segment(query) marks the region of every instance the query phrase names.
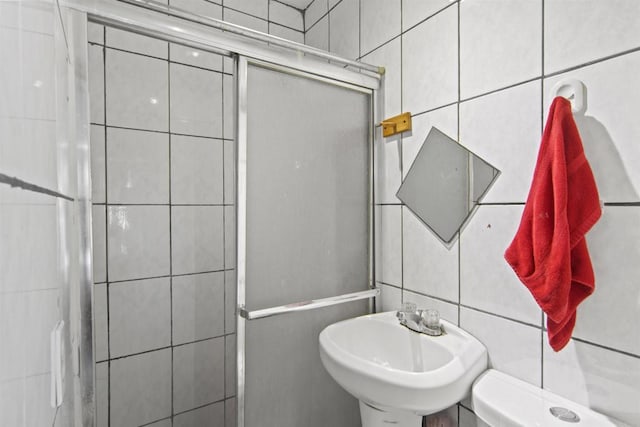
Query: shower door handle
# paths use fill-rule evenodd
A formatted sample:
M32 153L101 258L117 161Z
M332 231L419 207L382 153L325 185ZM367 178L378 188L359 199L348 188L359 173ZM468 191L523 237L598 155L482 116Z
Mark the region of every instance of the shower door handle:
M246 310L244 306L239 307L239 312L240 316L247 320L251 320L273 316L293 312L310 310L354 301L376 297L380 295L380 289L375 288L367 290L319 299L297 302L269 308L250 311Z

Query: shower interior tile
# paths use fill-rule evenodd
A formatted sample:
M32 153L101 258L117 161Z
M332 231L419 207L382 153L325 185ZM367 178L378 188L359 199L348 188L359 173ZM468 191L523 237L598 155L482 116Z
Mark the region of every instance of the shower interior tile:
M223 141L211 139L173 135L171 139L171 201L175 204L223 204Z
M232 333L236 331L236 302L237 296L236 275L235 270L224 271L225 289L225 333Z
M464 99L527 80L541 75L542 69L541 51L542 47L542 2L526 0L498 1L490 9L484 4L476 2L460 2L460 97ZM510 60L517 57L519 60Z
M225 409L224 402L222 401L183 413L175 416L173 422L173 427L220 427L224 425Z
M118 29L111 27L106 27L106 46L130 52L138 53L167 60L168 54L168 43L160 39L141 35L128 31ZM167 4L166 0L160 2Z
M87 33L88 41L91 43L104 44L104 36L105 26L91 22L89 22L87 28Z
M94 337L95 361L101 361L109 359L108 348L108 316L107 293L107 284L97 284L94 288Z
M170 64L171 76L170 81L171 89L171 132L195 136L216 137L222 137L222 73L215 72L178 64Z
M223 114L224 138L233 139L235 134L235 124L234 77L225 73L223 76ZM227 72L233 72L233 66L225 68Z
M235 141L224 140L224 204L234 204L236 190L235 179Z
M413 53L409 55L403 55L402 74L402 107L403 111L410 111L414 114L437 108L456 101L458 97L458 57L457 53L458 35L458 16L456 7L451 7L402 35L403 51ZM426 74L429 78L425 79Z
M151 424L146 424L145 427L172 427L172 422L171 418L169 418L155 422Z
M169 200L169 136L163 133L113 128L107 128L107 162L108 166L107 177L107 199L109 203L120 204L167 204Z
M330 25L329 26L329 51L349 59L355 59L360 56L359 35L358 25L353 24L358 22L359 4L359 0L342 0L329 14Z
M269 0L269 19L270 23L274 23L302 32L304 31L303 13L295 8L284 4L279 1Z
M170 57L171 61L177 62L220 71L222 70L222 56L212 53L177 44L170 44ZM205 0L170 0L170 5L203 16L216 19L222 19L222 6Z
M107 210L108 224L107 228L108 252L108 272L110 281L117 281L169 275L170 250L169 237L169 206L109 206Z
M90 108L90 119L91 123L104 124L105 116L105 89L104 84L105 80L104 65L104 50L103 46L95 45L88 45L89 86Z
M225 336L225 397L230 397L236 395L236 334Z
M173 316L172 320L174 345L219 336L224 334L225 313L224 308L224 272L211 273L172 277L172 294L173 302L172 306Z
M268 30L268 22L265 17L264 19L261 19L249 14L241 12L225 7L223 13L223 17L224 21L228 22L262 32L267 34ZM246 0L238 0L243 2ZM262 0L266 4L266 0Z
M92 189L91 194L93 203L106 203L106 190L105 159L105 126L91 125L90 132L91 167L91 177Z
M540 309L529 291L520 281L512 269L503 258L504 252L511 242L517 230L523 207L515 205L505 206L484 206L480 207L461 234L460 241L460 300L461 304L539 326L541 318Z
M235 397L225 400L225 422L224 427L236 427L237 421L237 402Z
M640 3L633 0L622 0L614 3L595 0L589 0L578 2L570 2L559 0L546 0L544 8L544 22L545 32L544 61L546 74L589 62L614 54L636 48L640 45L640 25L638 25L638 16L640 16Z
M171 349L164 349L110 361L110 422L112 426L137 426L171 416L171 401L172 385L171 374L172 370L171 359Z
M541 383L541 329L462 307L460 307L460 326L479 340L487 349L489 357L489 367L496 369L539 387Z
M171 345L171 294L169 278L159 278L109 284L109 344L111 357L119 357L151 350Z
M96 386L95 384L96 427L109 427L108 419L109 397L109 373L108 362L102 362L100 363L96 363L95 372Z
M404 31L435 14L451 4L451 0L432 0L428 1L420 0L402 0L402 30Z
M224 268L223 239L224 228L223 219L223 206L173 206L172 211L172 262L174 274L184 274L220 270Z
M168 91L169 85L167 61L131 53L107 49L106 54L106 90L108 94L106 103L107 115L107 125L146 130L168 131L169 119Z
M224 399L224 373L225 341L224 337L212 339L184 345L173 348L173 404L174 412L182 412Z
M225 260L225 269L235 268L236 264L236 247L235 243L236 229L236 225L235 206L225 206L224 209L225 244L224 242Z
M92 230L93 268L93 282L97 283L106 282L106 277L106 206L94 205L92 208Z
M283 26L277 24L269 23L269 34L299 43L304 43L304 33L300 31L294 30L287 27Z
M329 17L330 16L326 15L306 31L305 36L305 44L309 46L324 50L329 50ZM325 0L315 0L314 3L317 3Z
M224 4L225 8L231 8L254 16L260 18L264 20L268 20L269 8L268 0L224 0ZM225 9L225 20L228 20L226 15L227 11Z
M328 13L328 0L312 0L304 12L304 18L305 32L309 31L309 29L313 26L323 17Z
M401 33L401 9L400 0L369 0L360 3L360 32L361 54L369 52L387 42Z

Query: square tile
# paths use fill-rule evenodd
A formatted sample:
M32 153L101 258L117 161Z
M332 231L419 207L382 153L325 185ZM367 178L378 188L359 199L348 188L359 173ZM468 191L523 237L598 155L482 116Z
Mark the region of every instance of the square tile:
M350 59L355 59L360 56L359 35L359 0L342 0L329 14L329 36L329 51Z
M100 363L96 363L95 370L95 403L96 407L95 414L95 419L96 427L108 427L109 425L108 415L109 409L109 393L108 389L109 385L109 373L108 362L102 362Z
M93 279L94 283L101 283L106 281L106 261L107 257L106 250L106 206L97 205L92 207L92 239L93 261Z
M234 206L224 206L224 242L225 262L224 260L225 269L231 269L236 267L236 214Z
M174 274L182 274L220 270L224 268L223 236L224 225L223 220L223 206L174 206L172 210L172 261Z
M166 60L168 56L168 43L162 40L137 34L126 30L122 30L107 26L106 29L106 46L130 52L161 58ZM167 4L166 0L160 2Z
M220 427L224 426L225 409L224 402L220 402L210 405L180 414L174 417L173 423L173 427Z
M262 19L252 15L234 10L227 7L226 3L223 12L223 17L224 21L228 22L245 27L265 33L269 32L268 31L268 22L266 18ZM268 0L260 0L265 2L265 5ZM238 1L247 1L245 0L235 0Z
M105 79L104 56L104 47L95 45L89 45L88 49L89 85L90 109L90 119L91 123L104 124L105 120Z
M397 36L401 33L401 0L369 0L360 3L360 34L361 54L368 53Z
M462 307L460 311L460 326L484 344L488 351L489 367L496 369L539 387L541 383L541 329L536 328Z
M236 397L225 400L225 427L236 427L237 413L237 406Z
M236 174L235 169L235 141L231 141L225 140L224 143L224 204L231 204L235 203L235 194L236 190L235 177Z
M87 35L89 43L104 44L104 37L105 27L102 25L90 22L89 21L87 29Z
M559 0L545 0L544 14L545 32L545 74L547 74L585 63L617 53L638 47L640 43L640 27L638 19L640 15L640 3L633 0L618 0L614 2L602 2L595 0L589 0L578 2L570 2Z
M171 345L171 291L169 278L161 278L109 284L109 323L110 351L111 357L119 357L131 354L138 353Z
M451 0L432 0L428 1L420 0L402 0L402 30L405 31L426 19L432 16L448 6L452 8L457 8L457 5L451 5Z
M145 427L172 427L172 420L171 418L167 418L167 419L162 420L154 423L145 425Z
M113 128L107 128L107 197L108 203L121 204L167 204L169 200L169 135L162 133Z
M541 310L528 290L520 281L504 258L504 252L514 237L518 227L523 209L523 206L481 206L477 211L461 234L460 241L460 300L462 304L535 325L541 325Z
M551 101L551 90L560 79L571 78L578 79L584 83L587 91L587 109L584 115L575 113L574 117L582 139L585 152L595 176L600 198L607 202L640 202L640 170L637 166L640 162L640 144L636 144L640 136L640 122L632 112L637 111L636 97L640 96L640 83L635 77L640 69L640 52L635 52L553 77L545 80L544 89L544 112L546 116Z
M94 357L96 361L103 361L109 359L108 346L108 314L107 291L107 284L99 284L94 286L94 350L95 354Z
M223 140L173 135L171 139L171 202L175 204L223 204Z
M374 145L375 171L374 193L375 203L382 204L400 204L401 202L396 195L401 184L402 166L402 153L403 145L399 136L395 136L388 138L382 137L382 127L378 125L375 129Z
M110 422L112 426L137 426L170 416L171 412L171 349L165 349L119 359L111 361L110 376Z
M305 32L305 44L316 48L328 51L329 49L329 19L328 15L326 15L316 23ZM316 3L323 0L317 0L313 3Z
M529 83L471 100L460 104L460 143L502 172L483 200L484 203L524 203L527 199L536 162L541 137L540 106L540 80Z
M224 399L224 337L212 339L175 347L173 351L173 406L175 412L181 412Z
M630 356L587 344L571 340L563 350L557 353L550 348L545 337L544 352L544 388L601 413L615 418L630 425L640 425L640 410L637 404L640 399L640 358Z
M234 334L225 336L225 397L230 397L236 395L236 385L237 367L236 362L237 354L236 350L237 346L237 336Z
M299 43L304 44L304 33L300 31L294 30L288 27L282 26L277 24L269 23L268 30L269 28L269 34L292 41Z
M269 0L269 21L299 31L304 32L303 13L299 10L278 1Z
M91 169L92 197L92 203L106 203L106 183L105 160L105 126L91 125L90 130Z
M409 31L403 35L403 52L411 52L411 55L403 55L402 78L403 111L409 111L413 114L437 108L458 100L458 57L457 53L458 37L458 16L456 7L451 7Z
M196 136L222 137L222 77L220 73L199 69L178 64L171 64L171 132Z
M457 325L459 324L458 317L458 305L447 302L405 290L403 292L403 302L411 302L416 303L419 309L433 309L438 311L441 318Z
M361 58L363 62L378 66L385 66L385 73L382 78L381 83L384 101L381 111L378 111L379 118L378 122L385 118L397 115L401 113L401 61L400 38L398 37Z
M115 281L168 275L170 270L169 265L170 259L169 246L169 208L164 206L109 206L107 211L108 229L108 260L109 280Z
M170 44L170 57L171 61L177 62L220 71L222 70L222 56L212 53L177 44ZM205 0L170 0L170 5L202 16L217 19L222 19L222 6Z
M587 235L587 241L596 279L596 287L594 293L579 306L574 336L600 345L640 355L640 335L638 331L640 324L640 311L637 304L640 299L640 290L636 284L640 274L640 265L637 261L640 257L640 226L640 207L626 207L606 206L600 220ZM613 317L612 310L616 313Z
M169 79L168 65L166 61L111 49L107 49L106 56L106 89L108 94L106 103L107 123L109 125L148 130L168 131L169 114L168 95Z
M174 345L223 335L225 327L225 316L224 305L225 301L224 272L211 273L172 277L172 294L173 302L172 306L173 316L172 320Z
M223 124L224 138L233 139L235 134L235 117L236 111L235 100L234 77L227 74L223 75Z
M542 75L542 1L519 0L491 2L491 8L481 2L460 2L460 91L462 99L488 92Z
M376 302L376 311L381 312L398 310L402 304L402 290L394 286L386 285L379 282L375 285L381 291L380 296L376 297L375 304Z
M384 283L401 287L402 283L402 220L401 205L395 206L376 206L376 280Z
M268 13L269 9L268 0L224 0L224 6L249 14L262 19L267 20L268 18Z
M304 30L306 32L313 26L323 17L328 13L328 0L313 0L307 7L304 12L304 22L305 26Z
M403 222L403 247L402 251L403 257L403 286L405 290L413 290L428 295L457 303L459 299L458 288L459 279L458 274L458 244L456 243L449 249L432 233L416 215L404 206L402 212Z
M224 272L225 288L225 333L232 333L236 331L236 316L237 296L236 273L234 270Z

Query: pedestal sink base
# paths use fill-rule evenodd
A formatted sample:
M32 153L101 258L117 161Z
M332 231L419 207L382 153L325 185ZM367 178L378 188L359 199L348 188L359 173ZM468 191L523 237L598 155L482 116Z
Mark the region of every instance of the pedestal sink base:
M404 411L385 411L372 407L361 401L359 401L362 427L388 427L392 425L395 427L422 427L422 417L410 412Z

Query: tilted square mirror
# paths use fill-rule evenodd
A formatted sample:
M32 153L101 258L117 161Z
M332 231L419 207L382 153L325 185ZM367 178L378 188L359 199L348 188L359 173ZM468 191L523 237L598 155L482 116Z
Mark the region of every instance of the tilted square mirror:
M459 231L468 220L478 204L499 175L500 171L452 139L436 128L432 127L400 187L397 196L448 248L452 246Z

